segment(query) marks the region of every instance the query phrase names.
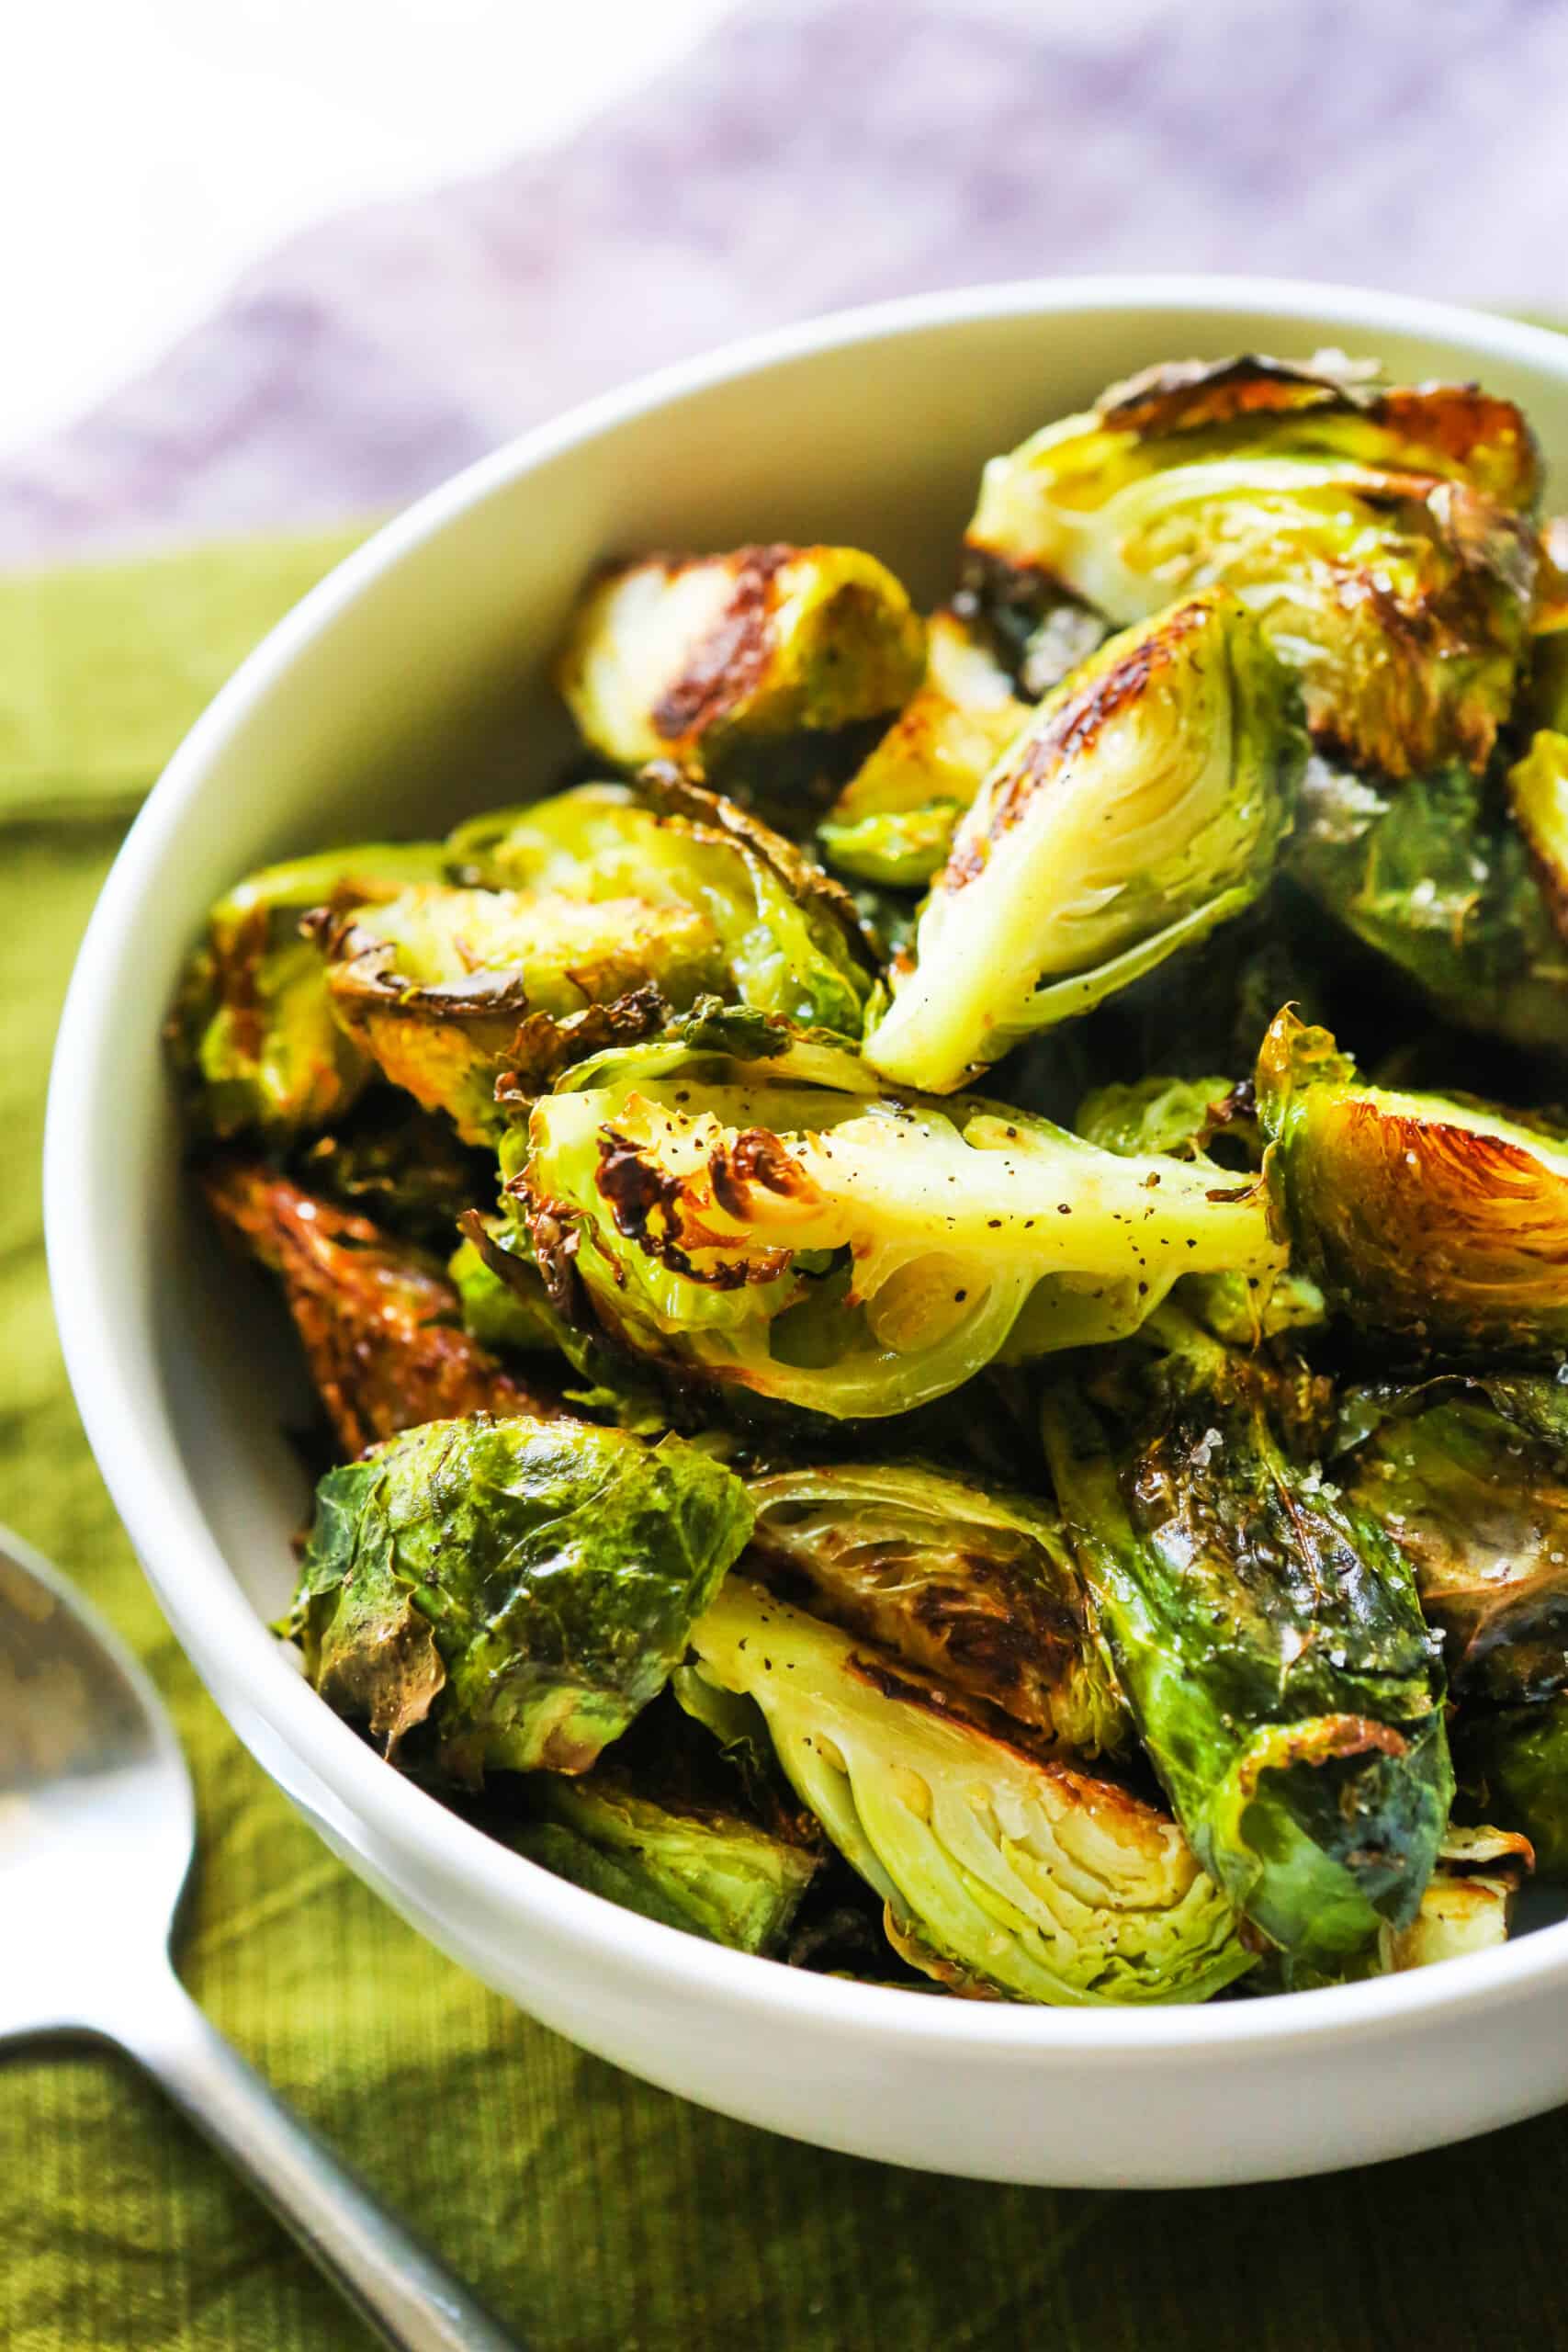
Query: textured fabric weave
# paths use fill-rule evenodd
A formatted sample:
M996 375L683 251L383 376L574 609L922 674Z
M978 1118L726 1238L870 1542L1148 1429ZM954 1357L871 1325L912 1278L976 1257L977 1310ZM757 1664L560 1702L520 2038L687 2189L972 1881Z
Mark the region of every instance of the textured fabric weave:
M233 659L342 548L342 540L222 549L120 570L0 582L0 1515L82 1579L146 1659L175 1710L199 1790L202 1867L181 1965L198 2000L270 2079L541 2352L1013 2352L1038 2345L1057 2352L1361 2352L1369 2344L1433 2347L1568 2343L1558 2245L1568 2196L1568 2116L1551 2117L1462 2149L1329 2180L1221 2193L1092 2195L990 2188L829 2156L718 2120L622 2075L530 2023L422 1942L325 1851L250 1760L197 1685L145 1590L91 1462L67 1393L49 1313L37 1168L48 1054L72 956L131 805ZM367 2341L270 2222L149 2087L106 2054L25 2051L0 2056L0 2344L9 2352L287 2352ZM1048 2125L1070 2149L1075 2120L1064 2113ZM27 1922L0 1922L3 1952ZM940 2165L939 2138L910 2154Z

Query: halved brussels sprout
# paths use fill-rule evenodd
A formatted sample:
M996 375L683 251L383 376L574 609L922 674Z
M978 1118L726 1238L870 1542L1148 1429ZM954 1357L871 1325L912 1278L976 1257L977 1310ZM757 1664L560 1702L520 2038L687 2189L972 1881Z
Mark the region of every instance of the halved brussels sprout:
M951 855L918 921L915 964L864 1044L868 1059L897 1082L944 1092L1037 1030L1080 1013L1247 908L1267 884L1287 824L1302 746L1288 678L1239 603L1219 594L1196 597L1112 639L1055 693L988 776L955 834Z
M731 1812L650 1798L622 1775L602 1766L584 1778L539 1774L527 1786L536 1818L502 1831L505 1842L558 1875L636 1912L739 1951L768 1954L781 1944L818 1865L818 1856Z
M1508 1707L1461 1707L1452 1727L1456 1769L1466 1801L1485 1815L1529 1838L1538 1877L1555 1883L1568 1881L1568 1691L1541 1702Z
M692 1626L749 1536L752 1516L741 1482L705 1453L671 1435L652 1447L624 1432L572 1421L479 1417L415 1428L321 1480L295 1602L278 1631L300 1642L310 1682L339 1713L367 1724L388 1755L441 1776L476 1785L489 1770L584 1771L659 1690L682 1656Z
M1425 1629L1408 1566L1378 1525L1287 1452L1270 1415L1268 1385L1241 1361L1194 1336L1184 1341L1188 1364L1166 1368L1149 1409L1115 1432L1082 1393L1064 1384L1051 1391L1043 1412L1046 1453L1067 1533L1146 1749L1198 1859L1252 1924L1280 1950L1287 1982L1312 1982L1364 1962L1383 1923L1401 1929L1414 1918L1438 1852L1452 1796L1438 1646Z
M1520 823L1510 823L1490 790L1461 767L1450 764L1389 788L1316 760L1311 763L1300 794L1298 824L1287 853L1288 869L1325 914L1393 963L1448 1020L1461 1027L1500 1036L1524 1048L1568 1054L1568 951L1540 884L1559 849L1551 810L1554 788L1550 738L1538 764L1529 759L1517 770ZM1523 826L1532 820L1539 832L1540 871L1533 863Z
M1379 388L1324 370L1250 357L1160 368L1105 392L1091 413L1065 419L987 466L967 541L976 570L1063 585L1123 625L1197 589L1225 585L1245 599L1280 656L1301 674L1313 735L1356 764L1399 779L1455 758L1480 771L1509 707L1525 639L1536 551L1524 520L1540 485L1537 451L1515 406L1467 387Z
M333 1018L321 951L301 931L301 917L324 905L342 910L394 897L410 885L436 879L444 854L437 845L375 845L328 852L265 868L245 878L211 909L206 939L188 960L165 1032L177 1069L188 1087L190 1118L202 1131L223 1139L251 1130L265 1135L287 1135L325 1124L353 1104L374 1067Z
M928 627L925 681L839 797L819 829L818 840L829 863L858 877L893 888L921 887L945 864L955 828L996 761L1032 717L980 630L950 608L934 614Z
M1258 1187L1214 1182L1214 1171L1166 1159L1118 1159L1043 1122L967 1100L927 1103L794 1083L784 1064L756 1063L694 1085L656 1045L640 1084L637 1052L610 1057L609 1084L561 1091L535 1103L528 1133L504 1138L502 1168L539 1259L605 1329L637 1351L750 1390L839 1417L903 1412L954 1388L1011 1345L1015 1358L1131 1331L1184 1271L1265 1273L1283 1263Z
M1369 1086L1325 1030L1304 1027L1288 1009L1280 1014L1266 1039L1256 1079L1258 1114L1272 1144L1269 1177L1299 1265L1317 1282L1332 1311L1420 1350L1480 1360L1503 1354L1558 1360L1568 1348L1568 1147L1501 1114L1434 1095L1408 1094Z
M557 668L558 683L588 744L619 766L631 767L669 756L713 773L749 746L806 731L832 731L899 707L918 687L924 662L924 628L900 583L875 558L854 548L766 545L705 557L653 556L610 568L592 584L577 611Z
M724 1690L751 1698L762 1713L783 1770L838 1848L886 1903L888 1936L914 1965L948 1982L1054 2005L1201 2000L1250 1966L1227 1903L1197 1866L1173 1822L1122 1787L1057 1763L1042 1762L964 1720L940 1684L733 1575L691 1634L697 1673Z
M457 877L469 885L589 900L632 899L701 916L723 947L723 993L754 1011L859 1037L870 981L866 950L853 906L844 892L787 841L751 815L665 767L644 772L636 793L623 785L590 785L523 808L506 809L472 821L453 833L447 850ZM678 1010L690 1001L680 988L660 983Z
M749 1483L756 1521L749 1559L772 1588L851 1632L876 1643L1032 1734L1088 1755L1126 1747L1131 1734L1125 1702L1100 1645L1077 1567L1051 1509L1021 1494L992 1491L918 1464L892 1462L828 1465L774 1473Z
M1382 1930L1380 1957L1382 1972L1399 1973L1496 1948L1507 1940L1515 1898L1534 1860L1529 1839L1487 1826L1469 1828L1450 1824L1416 1918L1403 1931Z
M721 943L699 910L631 898L597 899L428 886L357 912L323 933L332 1001L339 1021L360 1049L423 1107L446 1113L467 1142L482 1143L503 1124L495 1099L497 1079L509 1071L525 1089L547 1080L566 1059L605 1045L614 1035L649 1035L664 1024L671 1001L688 1002L726 978Z
M1545 1699L1568 1685L1568 1392L1551 1376L1483 1374L1439 1378L1411 1389L1371 1394L1365 1408L1378 1421L1339 1475L1358 1505L1377 1518L1411 1565L1427 1618L1443 1630L1448 1683L1460 1700L1507 1703Z
M520 1382L463 1329L457 1295L434 1259L386 1235L370 1221L310 1194L264 1164L227 1159L206 1170L202 1182L207 1201L228 1237L278 1277L314 1382L344 1453L351 1458L378 1441L431 1419L477 1413L548 1415L559 1411L547 1383Z

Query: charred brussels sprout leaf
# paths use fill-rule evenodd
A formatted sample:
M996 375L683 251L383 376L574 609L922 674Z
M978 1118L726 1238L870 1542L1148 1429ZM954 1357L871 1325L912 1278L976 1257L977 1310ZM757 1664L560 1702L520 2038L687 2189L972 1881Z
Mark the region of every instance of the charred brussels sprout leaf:
M561 1877L642 1915L731 1948L755 1953L772 1952L782 1942L818 1866L818 1856L736 1815L709 1807L677 1805L645 1795L622 1777L602 1768L584 1779L540 1775L528 1787L536 1819L506 1832L506 1842Z
M1015 696L1010 680L976 627L945 609L928 624L925 681L847 786L819 829L820 844L830 865L864 880L896 889L922 887L946 862L955 829L993 764L1031 718L1030 707Z
M726 1383L841 1418L898 1413L947 1393L1008 1350L1012 1361L1133 1330L1183 1271L1266 1272L1283 1262L1258 1193L1173 1159L1120 1160L1045 1123L974 1102L917 1102L788 1083L784 1062L754 1065L697 1089L669 1069L664 1049L652 1046L643 1084L637 1053L615 1057L614 1083L541 1098L527 1132L505 1138L502 1167L547 1275L552 1265L606 1330L636 1350Z
M1382 1923L1400 1929L1414 1918L1436 1856L1452 1793L1436 1646L1425 1631L1408 1567L1376 1524L1289 1455L1271 1424L1263 1386L1240 1364L1223 1362L1188 1391L1166 1394L1142 1425L1116 1433L1077 1393L1054 1389L1045 1408L1046 1448L1064 1520L1144 1742L1200 1861L1282 1955L1288 1980L1309 1982L1342 1972L1370 1952Z
M361 1049L425 1108L446 1113L466 1142L481 1143L497 1129L496 1080L512 1069L526 1083L539 1064L547 1078L561 1060L607 1043L618 1024L630 1035L655 1031L668 1015L665 990L684 1002L723 979L722 954L714 931L695 909L651 905L637 898L596 901L434 886L411 891L332 928L326 939L332 998L338 1018Z
M769 1585L830 1622L879 1645L1035 1736L1087 1754L1125 1747L1130 1735L1125 1703L1101 1650L1077 1571L1054 1511L1023 1495L987 1490L923 1466L896 1463L833 1465L782 1472L752 1481L749 1489L757 1518L750 1558Z
M899 707L919 686L924 662L924 629L902 586L876 559L853 548L767 545L706 557L652 557L609 570L592 586L578 611L558 666L558 682L587 743L616 765L630 768L668 756L714 774L752 747L801 732L830 732Z
M1568 1347L1568 1148L1501 1114L1438 1096L1404 1093L1368 1086L1325 1031L1304 1027L1286 1010L1271 1027L1259 1060L1257 1087L1259 1115L1271 1142L1269 1179L1299 1265L1318 1283L1332 1310L1414 1349L1473 1359L1506 1355L1558 1360Z
M1374 1402L1380 1419L1343 1476L1356 1502L1378 1520L1411 1565L1427 1619L1443 1630L1448 1683L1460 1700L1505 1703L1545 1699L1568 1685L1568 1393L1551 1377L1484 1375L1442 1378Z
M463 881L487 888L570 899L633 901L704 923L717 947L711 985L747 1009L858 1037L871 979L852 907L842 892L777 833L731 803L660 770L641 781L642 799L623 785L587 786L524 808L500 811L458 829L447 846L454 867ZM682 976L654 969L650 975L675 1011L685 1012L693 997Z
M1568 1055L1568 954L1543 880L1551 881L1561 845L1551 737L1536 739L1541 750L1513 771L1514 820L1462 767L1449 766L1389 787L1315 761L1309 766L1288 860L1290 872L1328 916L1394 966L1448 1021L1524 1046Z
M1051 696L991 773L956 832L949 860L918 921L915 964L866 1042L867 1057L897 1082L944 1092L1034 1032L1082 1012L1246 909L1268 882L1289 815L1300 750L1289 681L1241 605L1226 596L1193 598L1111 642Z
M300 1641L310 1681L338 1712L366 1723L388 1752L450 1779L474 1785L490 1770L584 1771L665 1683L693 1625L747 1539L752 1518L742 1484L720 1464L673 1435L650 1447L623 1432L575 1422L479 1419L428 1423L323 1478L294 1607L280 1631Z
M439 876L442 854L438 847L372 845L326 853L264 869L246 878L211 909L206 938L187 963L165 1032L174 1059L186 1088L192 1125L220 1138L246 1132L282 1136L324 1125L346 1110L363 1090L373 1067L333 1019L321 951L300 929L303 917L324 905L343 910L373 903Z
M1032 577L1070 590L1122 625L1199 588L1226 586L1246 601L1281 658L1300 673L1314 737L1357 765L1399 779L1453 758L1481 770L1509 707L1524 647L1536 552L1524 519L1539 487L1536 450L1514 405L1464 387L1381 389L1261 358L1160 368L1106 392L1091 413L1065 419L987 467L968 538L973 566L992 583Z
M1525 1836L1532 1846L1538 1876L1555 1883L1568 1882L1568 1691L1544 1702L1512 1707L1466 1707L1461 1709L1453 1729L1455 1763L1464 1798L1486 1817Z
M1206 1997L1248 1968L1228 1905L1198 1868L1174 1823L1122 1788L1057 1763L1040 1761L954 1713L940 1685L739 1577L731 1577L691 1635L696 1672L723 1690L750 1697L762 1713L782 1769L833 1842L885 1902L889 1937L915 1966L964 1989L994 1989L1017 1998L1062 2005L1162 2002Z
M368 1445L426 1421L478 1412L548 1415L559 1409L547 1383L522 1384L463 1329L459 1299L436 1260L389 1238L365 1217L338 1209L260 1164L227 1159L209 1168L203 1181L208 1204L230 1238L278 1278L314 1383L344 1454L355 1456Z

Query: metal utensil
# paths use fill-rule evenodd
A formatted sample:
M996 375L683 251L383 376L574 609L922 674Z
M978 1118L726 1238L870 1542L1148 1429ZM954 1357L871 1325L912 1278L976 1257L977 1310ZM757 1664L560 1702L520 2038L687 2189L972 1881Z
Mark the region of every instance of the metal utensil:
M519 2352L512 2338L266 2088L188 1997L172 1967L169 1939L195 1848L195 1817L190 1779L172 1724L151 1683L116 1638L51 1566L13 1534L0 1528L0 1905L11 1925L0 1975L0 2046L44 2036L83 2036L116 2044L144 2066L253 2187L371 2327L400 2352Z

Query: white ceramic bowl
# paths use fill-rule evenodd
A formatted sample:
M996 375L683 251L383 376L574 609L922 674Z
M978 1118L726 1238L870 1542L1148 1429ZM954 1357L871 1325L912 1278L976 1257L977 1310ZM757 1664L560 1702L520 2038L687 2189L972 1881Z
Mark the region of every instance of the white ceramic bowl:
M1028 2183L1184 2185L1258 2179L1391 2156L1518 2119L1568 2098L1568 1925L1548 1927L1497 1952L1362 1986L1192 2009L1056 2011L929 1999L792 1972L645 1922L555 1879L464 1825L387 1767L316 1699L265 1628L288 1594L303 1482L278 1427L298 1379L276 1308L208 1242L182 1197L178 1138L157 1037L178 964L209 902L240 872L293 850L389 832L441 831L479 805L546 783L563 733L540 674L583 573L609 550L784 538L865 544L930 598L945 587L983 459L1148 361L1250 347L1302 356L1326 343L1379 355L1399 378L1475 376L1525 403L1550 452L1568 457L1568 340L1495 317L1370 293L1258 281L1127 278L1028 284L909 300L792 330L654 378L526 436L429 496L332 574L251 657L178 752L126 842L83 944L55 1058L45 1161L50 1260L69 1373L103 1473L170 1621L238 1733L336 1851L446 1951L550 2026L657 2083L733 2115L831 2147L908 2165Z

